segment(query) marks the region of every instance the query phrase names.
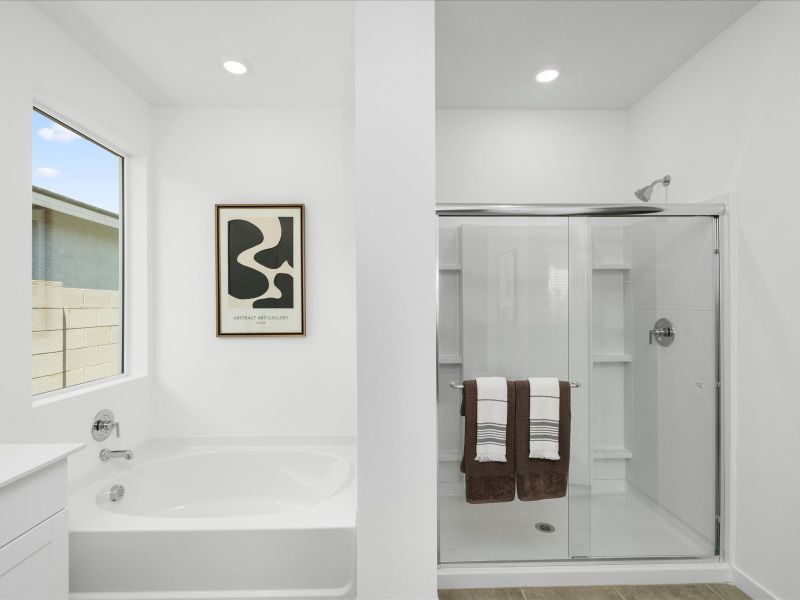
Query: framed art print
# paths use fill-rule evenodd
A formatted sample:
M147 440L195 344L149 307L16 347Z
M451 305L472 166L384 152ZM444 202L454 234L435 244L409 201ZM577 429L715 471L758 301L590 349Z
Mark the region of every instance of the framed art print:
M217 280L216 303L217 309L216 322L217 336L294 335L305 335L304 244L304 205L231 204L216 206L216 266Z

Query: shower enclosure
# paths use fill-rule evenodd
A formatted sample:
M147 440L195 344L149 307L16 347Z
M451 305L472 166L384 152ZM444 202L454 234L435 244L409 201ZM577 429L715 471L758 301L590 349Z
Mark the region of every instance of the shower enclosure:
M719 221L722 205L525 205L505 206L438 205L438 337L439 564L504 563L582 559L708 559L720 555L720 398ZM461 396L456 386L466 379L495 375L517 380L532 376L553 376L580 384L572 390L569 487L565 498L527 502L467 504L459 464L463 453L464 423L459 411Z

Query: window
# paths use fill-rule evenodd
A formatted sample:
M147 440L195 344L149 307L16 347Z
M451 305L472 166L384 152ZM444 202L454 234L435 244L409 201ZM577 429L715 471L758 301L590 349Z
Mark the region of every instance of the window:
M34 108L32 116L32 395L102 379L122 373L122 252L123 158L95 141Z

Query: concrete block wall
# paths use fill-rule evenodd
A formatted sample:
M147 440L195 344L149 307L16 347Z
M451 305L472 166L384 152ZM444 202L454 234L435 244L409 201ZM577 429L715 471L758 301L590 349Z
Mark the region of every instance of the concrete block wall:
M34 395L118 374L121 372L121 312L119 291L75 288L65 288L61 282L34 280L32 284L32 394Z

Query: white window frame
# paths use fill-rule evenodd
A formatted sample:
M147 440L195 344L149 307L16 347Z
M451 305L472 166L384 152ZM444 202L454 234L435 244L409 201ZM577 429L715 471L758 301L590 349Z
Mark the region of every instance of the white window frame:
M119 254L120 336L120 373L99 379L53 390L30 396L34 408L63 400L95 390L119 384L133 378L126 367L129 350L126 333L128 307L126 290L127 274L126 270L127 244L127 200L128 182L126 165L130 157L125 152L102 140L102 136L95 136L86 129L70 121L57 112L34 101L31 110L36 112L117 156L120 160L120 183L119 232ZM62 349L66 353L66 346Z

